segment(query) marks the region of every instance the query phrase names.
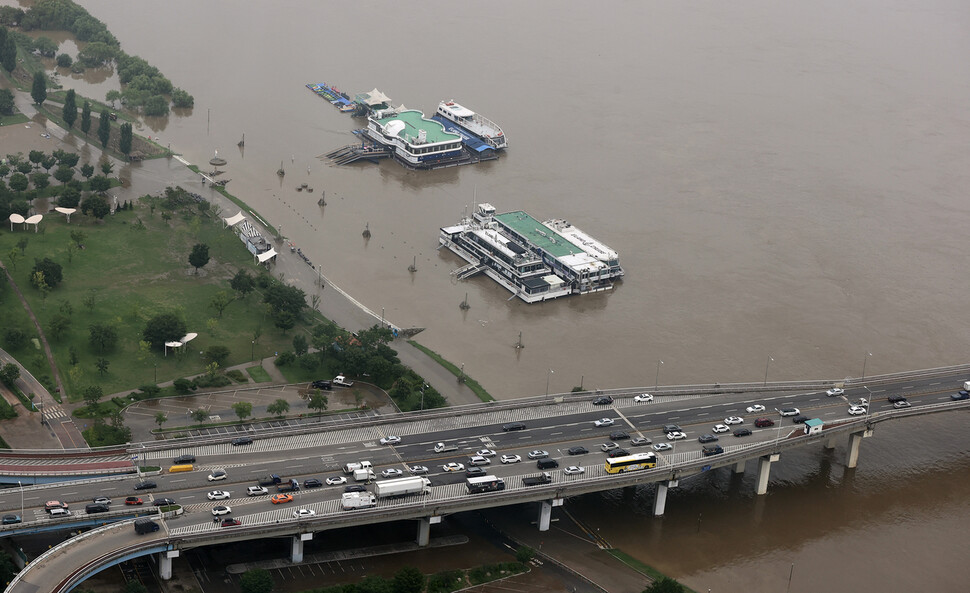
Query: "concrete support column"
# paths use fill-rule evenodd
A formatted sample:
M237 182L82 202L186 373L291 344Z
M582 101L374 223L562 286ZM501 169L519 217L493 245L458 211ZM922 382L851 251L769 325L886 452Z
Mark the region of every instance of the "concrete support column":
M291 563L302 563L304 556L304 541L312 540L314 534L310 533L302 533L291 537Z
M851 433L849 437L849 445L847 453L846 467L850 468L854 468L857 466L859 451L859 447L863 438L867 438L872 436L872 429L870 428L861 432L855 433Z
M551 501L541 501L540 511L538 524L539 528L539 531L548 531L550 527L552 506Z
M824 442L824 448L830 450L835 448L837 444L837 438L834 436Z
M159 554L159 575L162 580L170 580L172 576L172 558L163 552Z
M743 474L745 470L746 460L740 460L734 465L733 472L736 474Z
M767 487L770 471L770 467L772 462L776 461L780 458L780 454L772 454L760 457L759 459L759 471L757 480L756 493L758 495L764 495L767 491Z
M430 530L431 522L430 517L423 517L418 520L418 531L416 541L417 545L424 547L429 544L430 536Z
M675 487L678 485L677 479L664 482L659 482L657 485L657 491L655 496L653 514L658 517L663 515L665 508L667 489Z

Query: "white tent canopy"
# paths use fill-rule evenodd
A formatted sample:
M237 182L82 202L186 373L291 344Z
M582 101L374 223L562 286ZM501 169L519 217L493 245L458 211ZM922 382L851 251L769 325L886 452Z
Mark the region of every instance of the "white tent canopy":
M199 335L196 333L189 333L187 334L181 338L181 342L183 345L196 338Z
M38 232L39 224L43 218L43 214L36 214L24 220L25 224L31 224L35 225L35 232Z
M390 98L376 88L367 93L363 93L360 97L364 100L365 104L372 106L383 104L389 104L391 100Z
M228 227L231 227L246 219L241 211L236 215L229 218L224 218L225 225Z
M15 213L10 213L9 218L11 225L11 232L14 230L12 225L26 222L22 215Z
M68 223L70 222L70 216L78 210L75 208L55 207L54 210L59 213L66 215Z
M256 255L256 260L257 258L258 263L263 263L277 255L276 250L272 248L267 251L263 253Z

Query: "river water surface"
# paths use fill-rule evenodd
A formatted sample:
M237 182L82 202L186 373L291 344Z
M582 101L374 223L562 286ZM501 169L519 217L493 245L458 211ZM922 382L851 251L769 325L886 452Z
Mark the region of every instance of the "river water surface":
M345 290L398 326L426 327L418 340L460 365L499 398L594 387L860 376L901 370L964 363L970 344L966 263L970 171L970 5L954 0L774 2L576 2L406 3L175 1L148 5L85 0L81 3L112 30L127 51L144 57L197 99L191 112L147 123L144 131L201 165L217 151L228 160L229 189L261 212ZM650 520L648 498L588 497L577 503L585 520L599 524L609 540L702 590L781 591L795 563L791 590L956 590L966 570L955 554L970 526L967 415L955 414L879 427L854 473L819 451L789 454L776 466L768 497L751 497L752 484L718 474L686 485L672 495L663 521ZM614 292L525 306L485 277L457 284L448 273L462 262L435 249L438 227L454 223L476 201L489 201L501 211L524 209L538 218L564 217L618 251L627 276ZM315 157L354 141L351 130L364 124L338 112L303 86L325 80L352 94L378 87L395 101L430 113L441 99L455 99L502 125L511 146L497 162L430 172L410 172L393 163L334 168ZM113 72L101 72L94 80L61 78L82 94L99 97L118 84ZM311 195L294 189L304 182L316 189ZM470 311L458 309L467 292Z

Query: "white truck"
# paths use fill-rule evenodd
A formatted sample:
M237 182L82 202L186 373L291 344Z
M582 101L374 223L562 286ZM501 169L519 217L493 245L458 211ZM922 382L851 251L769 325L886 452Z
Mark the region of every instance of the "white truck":
M406 496L416 494L430 494L431 481L427 478L418 476L387 480L377 481L374 487L374 491L377 497L381 499Z
M457 451L458 449L457 445L447 445L442 442L438 442L434 447L434 452L437 453L450 452Z
M362 469L372 469L372 463L369 461L362 461L358 462L352 462L345 465L343 469L344 473L348 475L352 475L356 471Z
M970 391L970 381L966 381L965 383L964 381L963 388L965 390Z
M363 492L361 493L344 493L342 496L342 506L343 510L349 510L374 507L376 506L376 498L374 494L369 492Z
M369 482L375 479L375 475L372 469L366 468L364 469L358 469L353 472L353 477L356 482Z
M338 375L332 380L332 384L341 386L346 387L350 387L353 385L353 381L347 380L345 376L342 375Z

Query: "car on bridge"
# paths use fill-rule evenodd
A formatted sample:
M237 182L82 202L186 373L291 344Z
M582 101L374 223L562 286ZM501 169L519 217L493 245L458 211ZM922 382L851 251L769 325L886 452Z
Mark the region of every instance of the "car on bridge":
M670 432L666 434L667 440L682 440L687 438L686 432L678 431Z
M783 417L796 416L800 414L800 410L797 408L784 408L779 410L779 414Z
M139 497L135 496L126 497L124 504L127 505L143 505L143 499Z
M895 409L899 409L911 407L911 403L907 400L904 399L893 403L893 408Z
M113 502L112 501L109 497L103 497L105 496L94 498L92 502L95 504L100 504L109 505Z
M676 424L665 424L662 429L664 433L678 432L682 431L681 427Z
M970 391L962 390L957 393L951 395L951 401L957 401L970 399Z
M544 450L533 450L528 453L528 458L533 460L540 459L550 456L548 452Z
M600 396L593 400L593 405L608 405L614 403L613 397L607 395L605 396Z
M710 445L702 447L702 452L704 456L710 456L720 454L724 452L723 448L719 445Z
M718 437L710 434L704 434L697 438L699 443L709 443L718 441Z
M568 455L579 455L588 453L588 449L583 446L575 446L568 449Z
M225 506L219 505L221 506L216 506L212 508L211 512L213 516L219 516L229 514L233 511L230 506Z
M344 490L345 493L354 493L367 492L366 486L358 484L353 484L345 487Z
M673 446L669 443L663 442L659 442L661 443L654 444L653 447L654 450L659 452L664 451L668 451L673 449Z
M466 477L470 478L475 477L479 477L487 475L487 472L484 468L476 466L471 466L466 469Z
M717 424L712 428L712 432L716 434L719 433L725 433L730 431L729 427L723 424Z
M166 506L171 506L177 504L175 500L170 498L161 498L153 500L153 505L157 507Z
M229 491L213 490L206 495L209 500L217 500L228 499L232 496Z
M488 457L480 456L481 455L476 455L469 458L468 465L477 466L490 465L491 461Z
M622 431L615 431L610 433L609 438L614 441L619 440L625 440L630 438L629 433Z
M247 496L252 496L265 495L269 493L267 487L257 486L251 486L247 488Z
M316 515L315 510L302 508L293 512L293 517L299 519L312 517Z
M496 453L494 450L486 449L480 449L482 450L478 450L475 454L477 456L488 457L492 457L496 455Z
M250 437L237 437L231 440L231 445L236 446L247 445L253 443L253 439Z
M379 441L381 445L395 445L401 443L401 439L399 436L389 435L391 436L382 437Z
M724 419L724 424L731 425L742 424L744 421L742 417L732 416Z
M608 452L619 448L619 445L613 442L603 443L600 447L602 452Z
M749 429L745 428L738 428L733 431L733 435L736 437L750 436L753 432Z
M652 440L650 438L637 436L631 439L630 446L641 446L648 445L652 444Z
M417 475L426 474L429 472L429 468L425 466L421 465L413 465L408 468L410 473Z
M399 469L395 468L388 468L381 472L382 477L387 478L392 478L399 477L403 475L403 471Z
M764 412L766 409L764 405L759 404L755 404L746 408L747 413L757 413Z
M800 414L795 416L792 419L793 423L798 424L802 424L808 421L809 417L805 415Z
M894 394L887 397L887 401L891 403L893 403L907 398L903 395L899 394Z
M826 395L830 397L839 396L844 395L845 391L841 388L835 387L826 391Z
M327 485L342 485L347 483L347 478L343 476L332 476L325 479Z
M68 505L67 503L55 500L45 502L45 509L48 513L54 509L68 509Z
M446 472L453 472L462 471L466 468L463 464L455 462L450 462L443 465L442 470Z
M226 518L221 521L221 527L237 526L241 525L241 521L237 519L233 518Z
M135 490L152 489L157 488L157 483L153 481L144 481L135 485L134 488Z
M614 425L614 420L610 418L603 418L598 420L594 421L594 427L606 427Z
M852 406L848 408L848 414L853 415L861 415L866 414L867 410L865 407L859 406Z
M522 430L526 429L526 425L521 422L514 422L508 423L503 425L502 429L506 432L513 431Z
M636 403L645 403L653 401L654 396L648 393L643 393L634 397L633 400Z
M310 478L305 480L304 481L304 488L311 488L322 487L323 485L322 481L318 479L314 478Z
M1 522L3 525L18 524L22 522L21 516L13 514L11 515L4 515Z
M282 504L292 502L294 499L292 495L288 494L276 494L271 497L271 503L275 505L278 504Z
M212 473L207 476L207 481L217 481L226 480L228 476L225 470L221 469L215 469Z
M512 454L507 454L502 456L500 460L502 464L507 464L518 463L522 461L521 456Z
M775 422L771 418L762 417L755 420L755 426L761 428L774 426Z
M630 452L628 450L621 448L617 448L612 450L607 453L607 458L611 458L630 456Z
M583 467L579 466L569 466L563 469L563 473L567 475L575 475L582 474L586 471Z

